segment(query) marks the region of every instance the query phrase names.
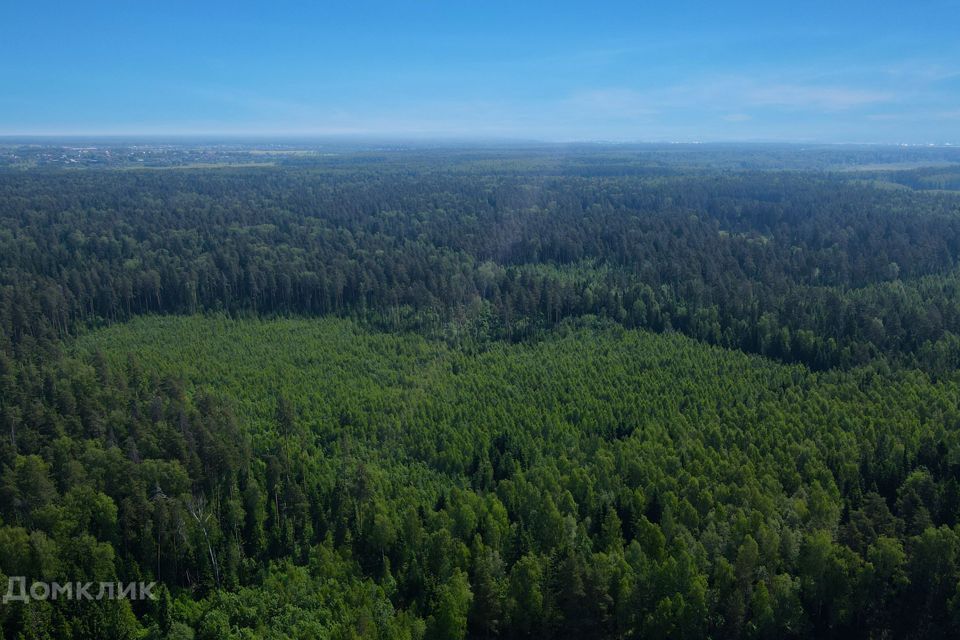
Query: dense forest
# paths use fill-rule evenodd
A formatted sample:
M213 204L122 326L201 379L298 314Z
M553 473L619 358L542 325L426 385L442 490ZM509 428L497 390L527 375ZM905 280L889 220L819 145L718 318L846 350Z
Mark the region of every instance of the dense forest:
M482 327L483 335L517 339L569 316L604 314L630 327L680 331L704 341L822 369L866 364L879 358L941 374L960 365L960 305L957 258L960 251L960 199L952 192L881 188L835 175L783 172L632 176L486 174L467 163L461 172L398 166L381 171L367 163L339 169L240 169L168 171L0 173L0 315L5 351L23 352L70 335L78 325L123 320L142 313L192 313L203 311L356 315L388 327L435 329L454 320Z
M0 604L0 626L9 638L615 638L954 637L960 630L960 199L954 166L851 171L765 167L770 155L738 162L723 149L716 170L642 151L492 154L443 151L382 155L369 151L325 160L292 155L273 166L139 169L6 168L0 174L0 582L17 575L32 581L156 581L156 600L40 600Z

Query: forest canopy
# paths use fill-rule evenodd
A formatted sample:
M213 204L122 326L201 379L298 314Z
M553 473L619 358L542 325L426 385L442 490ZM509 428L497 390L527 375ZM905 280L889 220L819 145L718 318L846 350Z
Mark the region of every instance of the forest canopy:
M743 166L722 153L716 170L639 150L554 156L537 150L495 155L440 150L380 157L367 151L323 161L295 154L269 166L152 169L27 167L0 171L0 586L18 575L32 581L156 581L156 600L38 600L0 605L0 625L10 638L619 638L950 637L960 632L960 199L952 166L844 171L768 166L772 150Z

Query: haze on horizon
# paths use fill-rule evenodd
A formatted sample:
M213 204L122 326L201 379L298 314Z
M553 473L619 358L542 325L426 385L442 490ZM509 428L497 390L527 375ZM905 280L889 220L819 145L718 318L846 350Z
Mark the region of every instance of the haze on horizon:
M304 2L240 3L54 3L41 0L0 5L0 135L345 135L450 138L518 138L551 141L774 141L880 143L960 143L960 41L954 34L960 19L960 1L936 0L918 5L899 3L717 3L543 2L419 3L354 2L336 7Z

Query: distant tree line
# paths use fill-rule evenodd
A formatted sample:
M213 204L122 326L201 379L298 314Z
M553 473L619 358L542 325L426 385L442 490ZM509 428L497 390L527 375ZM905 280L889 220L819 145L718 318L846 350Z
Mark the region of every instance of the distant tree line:
M877 189L828 175L764 172L652 177L539 177L416 170L282 169L187 171L0 173L0 339L5 352L26 351L73 333L80 326L123 320L139 314L209 311L354 315L396 327L482 317L491 336L519 337L573 315L604 315L631 327L680 331L705 341L824 369L860 365L878 357L941 374L960 365L960 303L957 262L960 245L960 197L953 194Z

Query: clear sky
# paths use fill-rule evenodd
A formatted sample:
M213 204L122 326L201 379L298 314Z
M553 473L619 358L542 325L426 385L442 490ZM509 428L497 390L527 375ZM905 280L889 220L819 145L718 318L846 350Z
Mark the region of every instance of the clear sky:
M121 2L6 0L0 1L0 134L360 134L377 136L646 141L779 141L960 143L960 0L736 2L554 1L338 2L125 0Z

